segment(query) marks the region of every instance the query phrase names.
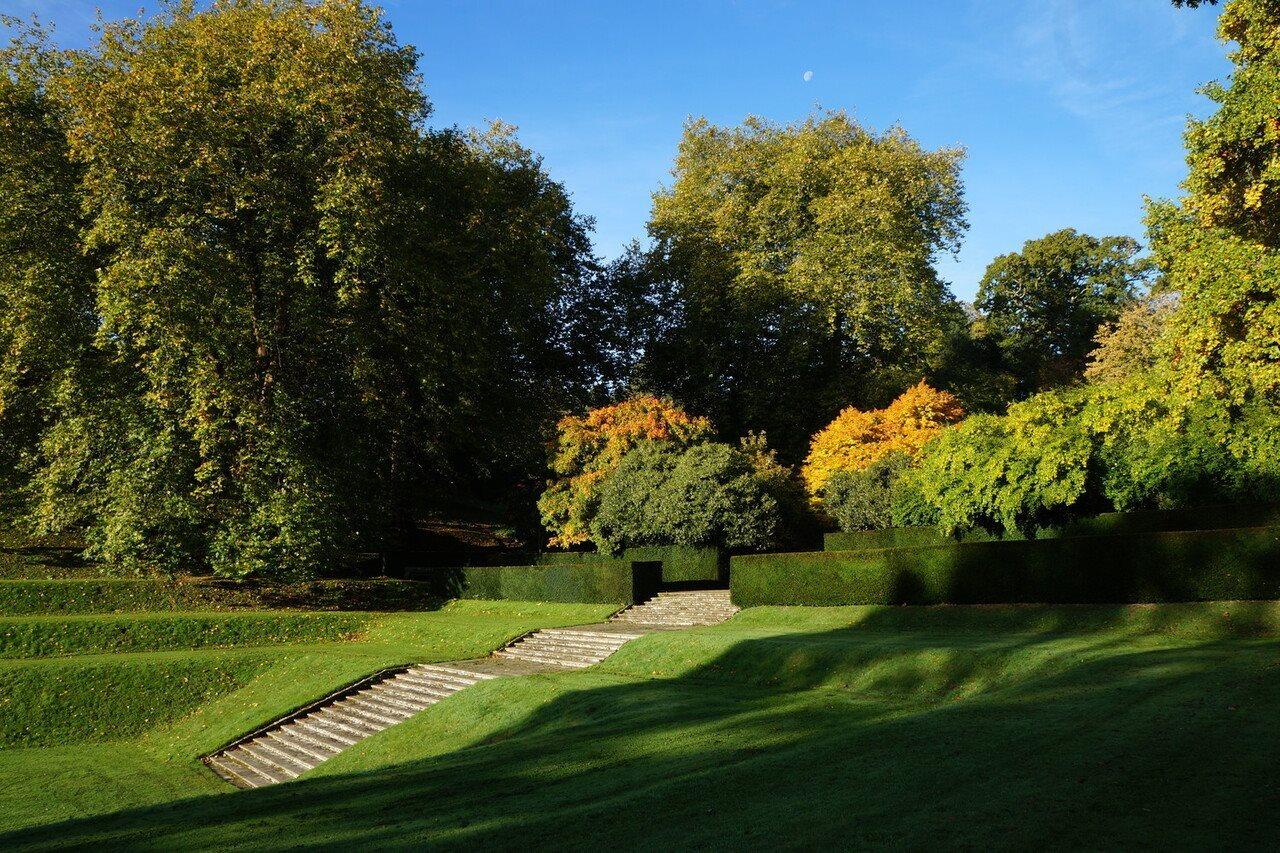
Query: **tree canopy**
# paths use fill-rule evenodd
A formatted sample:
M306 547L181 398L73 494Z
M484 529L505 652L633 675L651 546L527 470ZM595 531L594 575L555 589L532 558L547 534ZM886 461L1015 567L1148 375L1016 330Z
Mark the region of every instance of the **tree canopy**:
M708 413L727 436L764 428L790 458L798 458L809 433L849 402L883 404L941 360L946 332L964 318L933 266L939 254L956 250L966 225L957 149L927 150L897 127L878 134L835 111L783 126L752 117L739 127L719 127L701 118L688 123L677 154L671 187L656 194L649 229L656 245L650 266L660 296L670 307L667 324L648 342L638 381Z
M1026 242L1019 252L999 256L990 263L979 285L975 306L983 313L981 330L995 341L1005 358L1006 369L1019 380L1019 392L1023 395L1066 383L1080 376L1100 325L1111 322L1143 291L1152 266L1149 261L1137 257L1140 245L1130 237L1096 237L1065 229Z
M483 133L425 130L428 109L412 49L398 44L379 10L348 0L214 3L207 11L176 3L152 19L108 24L91 50L60 53L33 39L9 52L0 155L8 164L1 189L23 215L4 235L26 246L19 273L3 274L6 376L45 376L46 421L29 491L35 516L46 529L84 526L93 554L130 569L211 567L222 574L314 572L346 550L381 546L439 494L497 473L527 477L540 467L542 432L555 413L577 403L586 374L564 323L591 263L585 223L533 156L501 125ZM2 385L6 412L20 394Z

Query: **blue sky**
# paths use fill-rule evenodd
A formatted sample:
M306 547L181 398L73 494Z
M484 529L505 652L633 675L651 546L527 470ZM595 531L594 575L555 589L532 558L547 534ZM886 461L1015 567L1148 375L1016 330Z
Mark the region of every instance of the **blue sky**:
M817 107L845 109L872 127L900 124L927 146L962 145L969 153L963 171L972 224L957 262L944 258L939 269L959 296L970 299L988 261L1029 239L1066 226L1096 234L1142 234L1142 197L1174 195L1185 171L1180 137L1188 115L1204 115L1210 106L1195 88L1228 72L1224 49L1213 36L1218 9L1178 10L1165 0L850 0L844 2L696 0L630 3L607 0L392 0L384 4L401 41L418 47L436 125L481 125L494 118L518 125L522 141L543 155L549 172L571 190L577 210L596 219L596 250L606 258L643 233L652 192L665 182L685 117L703 114L717 123L737 123L750 113L785 122L801 118ZM146 0L8 0L5 11L54 21L62 44L84 45L98 6L110 18L134 13Z

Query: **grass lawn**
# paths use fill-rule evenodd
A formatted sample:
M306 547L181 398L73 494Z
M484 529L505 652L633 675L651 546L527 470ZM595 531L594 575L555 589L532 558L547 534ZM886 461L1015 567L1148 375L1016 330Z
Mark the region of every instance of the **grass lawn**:
M191 764L190 756L250 727L264 712L317 694L314 684L341 679L361 644L293 651L273 671L131 741L0 751L0 814L16 831L0 836L0 848L121 845L144 848L279 849L300 845L423 846L513 849L866 846L1069 847L1273 847L1280 824L1280 614L1276 605L1212 604L1122 608L757 608L713 629L644 637L593 670L480 684L359 745L291 784L234 793ZM418 631L408 621L387 623L389 634Z
M414 661L441 661L482 655L530 629L595 621L610 613L610 606L501 602L456 602L432 612L383 614L317 614L311 617L294 613L150 614L129 627L130 617L115 615L0 619L0 635L14 634L13 647L31 648L30 623L40 626L40 637L83 638L90 654L67 656L67 642L55 646L58 656L0 660L0 747L0 786L0 831L43 824L135 806L164 803L181 796L224 793L231 790L194 760L241 734L379 668ZM103 630L145 639L154 651L99 654ZM198 645L231 645L184 650L180 644L193 642L193 625L214 629Z

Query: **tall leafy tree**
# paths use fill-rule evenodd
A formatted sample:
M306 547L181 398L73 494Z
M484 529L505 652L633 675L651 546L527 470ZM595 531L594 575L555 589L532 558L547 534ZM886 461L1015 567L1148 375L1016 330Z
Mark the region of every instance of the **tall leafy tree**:
M380 546L429 502L476 477L530 473L552 412L578 396L572 346L563 333L562 314L589 260L585 225L534 156L501 125L484 133L428 132L415 51L398 43L380 12L356 0L225 0L202 10L176 3L151 20L107 25L94 49L70 54L51 79L85 224L85 246L97 265L92 287L93 352L57 383L36 479L37 517L46 528L85 525L93 553L121 567L175 569L208 564L222 574L313 572L346 549Z
M1270 0L1234 0L1226 4L1219 20L1219 37L1236 45L1230 56L1234 66L1229 85L1213 84L1203 90L1219 107L1209 118L1191 123L1186 136L1189 173L1184 185L1188 194L1177 204L1154 204L1149 213L1154 251L1172 288L1181 292L1181 305L1170 321L1169 345L1185 389L1194 394L1208 393L1228 400L1237 407L1257 400L1273 406L1280 401L1280 227L1280 120L1275 106L1280 79L1280 6Z
M655 243L657 275L667 284L675 316L646 348L641 381L710 414L721 429L731 436L762 427L792 459L801 455L809 433L849 402L884 404L940 359L947 325L961 314L933 267L939 253L956 250L966 224L959 170L961 150L926 150L899 128L876 134L839 112L818 114L794 125L777 125L752 117L739 127L718 127L703 119L689 122L679 146L670 188L656 194L649 229Z
M95 330L90 261L81 251L79 232L84 225L79 192L81 168L70 159L66 137L67 110L49 91L50 79L63 68L63 58L49 47L44 31L7 18L2 21L20 34L0 53L0 262L0 491L13 497L33 463L39 437L49 425L57 384L83 355Z
M1017 378L1020 395L1065 384L1080 376L1100 325L1113 321L1143 290L1152 268L1151 262L1137 256L1141 246L1132 238L1115 236L1099 238L1065 229L1026 242L1019 252L998 256L988 267L980 283L975 305L982 314L982 332L994 340L1001 350L1008 370Z

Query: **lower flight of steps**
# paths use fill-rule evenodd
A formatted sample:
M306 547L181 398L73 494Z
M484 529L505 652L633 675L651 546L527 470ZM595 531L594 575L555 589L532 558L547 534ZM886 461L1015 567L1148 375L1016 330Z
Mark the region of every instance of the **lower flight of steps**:
M243 788L256 788L292 779L361 740L404 720L449 695L481 680L493 678L494 674L441 665L413 666L332 696L295 715L286 718L206 758L207 765L226 781Z
M242 788L257 788L293 779L359 741L415 715L441 699L479 681L500 676L581 669L599 663L629 641L649 633L718 624L739 611L730 601L728 590L664 591L640 604L626 608L603 624L539 630L515 640L486 659L409 667L369 678L262 729L203 759L213 771L227 781Z

